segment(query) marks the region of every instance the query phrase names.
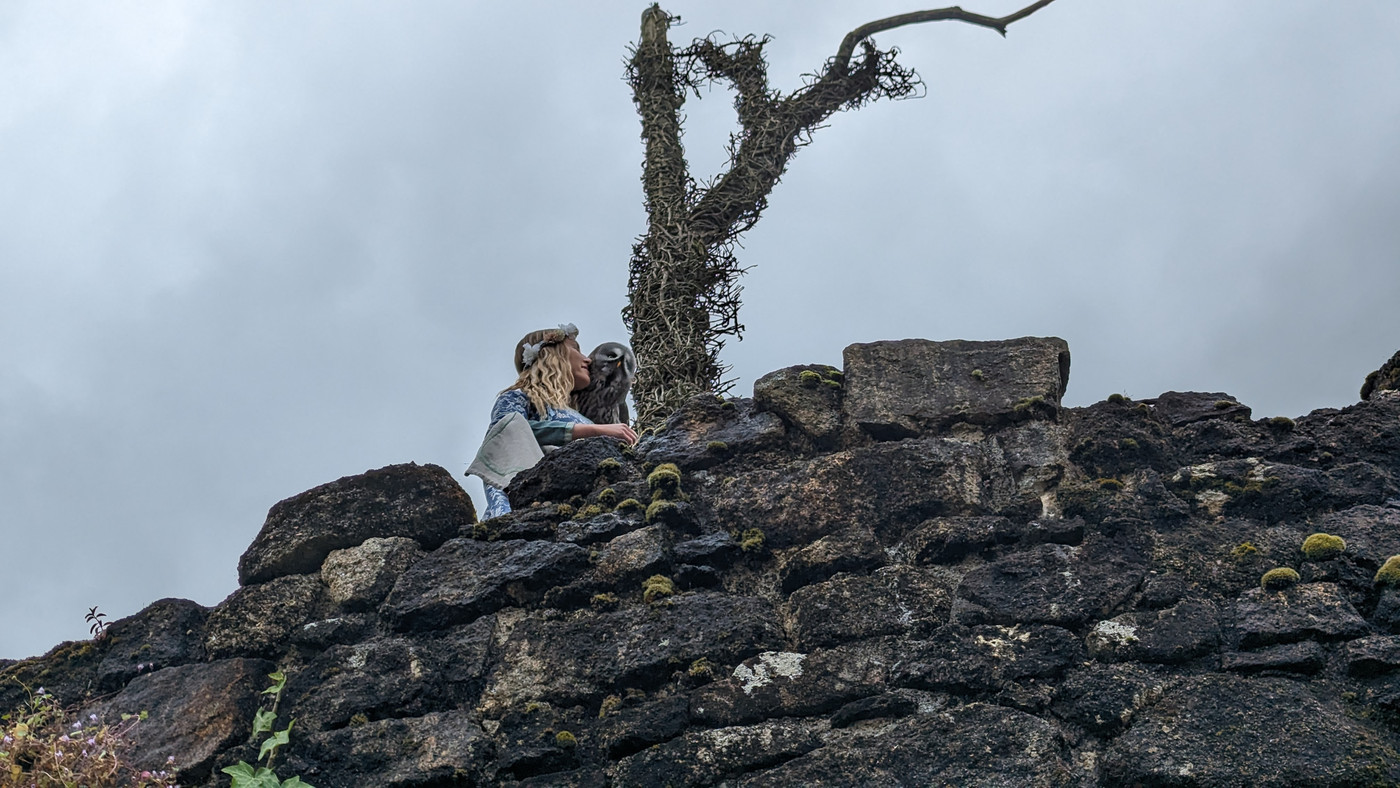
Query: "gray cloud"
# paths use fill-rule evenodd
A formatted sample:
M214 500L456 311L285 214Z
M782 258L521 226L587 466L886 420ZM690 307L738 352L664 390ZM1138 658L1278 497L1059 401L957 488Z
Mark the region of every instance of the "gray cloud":
M627 254L642 226L638 128L622 71L642 4L180 4L55 6L33 1L0 10L0 210L0 521L5 532L0 657L23 657L87 633L81 616L92 603L119 617L167 595L215 604L235 587L235 563L275 501L337 477L399 461L435 462L459 474L476 446L493 394L510 382L509 349L525 330L571 319L586 342L621 338ZM909 336L982 339L1054 334L1069 339L1075 360L1068 401L1082 405L1117 391L1144 398L1168 389L1228 390L1266 416L1353 403L1362 378L1400 345L1397 201L1400 10L1379 0L1336 9L1294 4L1084 0L1057 4L1012 28L1009 38L965 27L928 25L883 34L927 80L927 96L837 115L797 157L744 248L746 339L726 350L743 394L760 374L791 363L836 362L847 343ZM773 84L792 90L857 23L913 8L897 2L768 4L690 1L665 6L685 18L676 41L710 32L769 33ZM689 104L686 143L698 179L718 171L733 115L720 88Z

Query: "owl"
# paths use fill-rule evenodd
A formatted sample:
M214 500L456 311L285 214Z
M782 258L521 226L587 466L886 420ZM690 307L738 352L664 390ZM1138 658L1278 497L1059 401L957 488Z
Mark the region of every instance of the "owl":
M637 363L633 351L625 345L615 342L605 342L590 353L591 364L589 385L575 395L578 411L597 424L621 423L628 424L631 417L625 400L637 371Z

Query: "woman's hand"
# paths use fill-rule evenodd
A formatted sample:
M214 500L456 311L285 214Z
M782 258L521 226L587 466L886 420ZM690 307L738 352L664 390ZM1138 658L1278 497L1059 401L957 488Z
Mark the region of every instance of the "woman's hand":
M625 424L575 424L573 431L574 439L590 437L610 437L629 445L635 444L639 438L632 428Z

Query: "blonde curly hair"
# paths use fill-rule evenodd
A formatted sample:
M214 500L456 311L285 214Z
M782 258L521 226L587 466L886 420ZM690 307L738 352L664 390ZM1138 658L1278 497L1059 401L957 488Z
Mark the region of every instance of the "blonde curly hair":
M548 408L564 408L573 407L571 399L575 383L569 349L578 347L576 340L558 328L531 331L517 343L514 356L515 365L519 375L515 383L505 390L522 390L541 419L547 418ZM525 349L527 345L539 345L537 353L527 367L525 360Z

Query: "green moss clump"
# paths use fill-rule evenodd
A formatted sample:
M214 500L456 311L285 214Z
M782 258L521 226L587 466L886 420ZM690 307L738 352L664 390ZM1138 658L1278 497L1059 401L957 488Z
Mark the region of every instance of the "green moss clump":
M970 372L970 377L980 382L985 379L985 373L980 369L975 369Z
M1096 482L1100 489L1120 491L1124 488L1123 482L1115 478L1101 478L1096 480Z
M715 669L713 664L705 656L693 661L687 672L690 677L696 679L711 679L714 677Z
M831 367L827 367L826 380L840 384L844 382L844 373L841 371Z
M595 608L604 609L611 609L616 607L620 601L615 594L605 592L593 595L590 601L590 605Z
M618 494L613 488L608 487L599 492L597 499L598 505L610 508L617 506Z
M1112 393L1107 398L1107 402L1117 404L1125 404L1129 401L1127 397L1119 393Z
M806 388L816 388L822 381L822 376L817 372L810 370L804 370L798 376L799 384Z
M1118 443L1119 449L1132 450L1136 450L1139 448L1139 444L1134 438L1123 438Z
M1238 564L1250 560L1256 556L1258 552L1257 548L1251 541L1244 541L1231 550L1231 556Z
M607 474L619 471L622 467L620 462L616 458L608 457L599 461L596 467L599 472Z
M490 529L484 522L478 522L472 525L471 539L484 541L490 539Z
M524 708L524 714L529 715L550 709L549 704L535 701L529 701Z
M1271 427L1279 429L1283 431L1292 431L1296 426L1294 421L1290 418L1283 416L1276 416L1269 419L1268 423Z
M1214 403L1214 407L1219 410L1223 410L1231 408L1237 405L1237 402L1230 400L1219 400Z
M828 388L836 389L840 389L842 387L842 383L840 381L827 379L822 381L822 385Z
M1013 405L1013 413L1020 414L1026 413L1039 406L1044 406L1046 403L1044 396L1037 395L1032 397L1024 398Z
M646 508L645 521L648 524L652 524L658 521L669 517L677 511L678 507L675 502L667 500L655 500Z
M756 528L747 529L740 535L739 542L740 549L745 553L761 551L764 546L765 536L763 530Z
M1298 583L1300 579L1299 573L1292 568L1284 567L1277 567L1264 573L1260 581L1260 586L1265 590L1281 590L1292 586Z
M652 493L652 500L673 500L678 497L680 490L681 475L678 467L673 463L662 463L650 472L647 478L649 488Z
M1389 557L1377 572L1374 577L1373 582L1380 585L1395 586L1400 585L1400 555Z
M601 719L617 711L622 706L622 699L616 695L609 695L602 701L598 717Z
M728 444L722 441L709 441L706 446L706 451L711 454L722 455L729 453L729 448Z
M578 744L576 736L567 730L557 732L555 736L555 741L556 745L564 749L574 749Z
M654 575L643 581L643 601L650 604L671 596L675 593L674 583L670 578L662 575Z
M618 502L614 510L621 514L630 514L643 511L644 507L641 502L634 498L628 498Z
M1340 555L1345 551L1346 545L1345 540L1337 536L1324 533L1314 533L1305 538L1301 546L1301 550L1306 558L1313 561L1324 561Z
M555 508L555 514L562 517L572 517L576 512L575 508L572 505L560 503Z
M354 715L349 719L348 723L350 727L358 727L367 724L369 720L366 714L362 712Z
M584 520L604 514L606 510L601 506L597 504L591 504L582 508L573 516L572 520Z

